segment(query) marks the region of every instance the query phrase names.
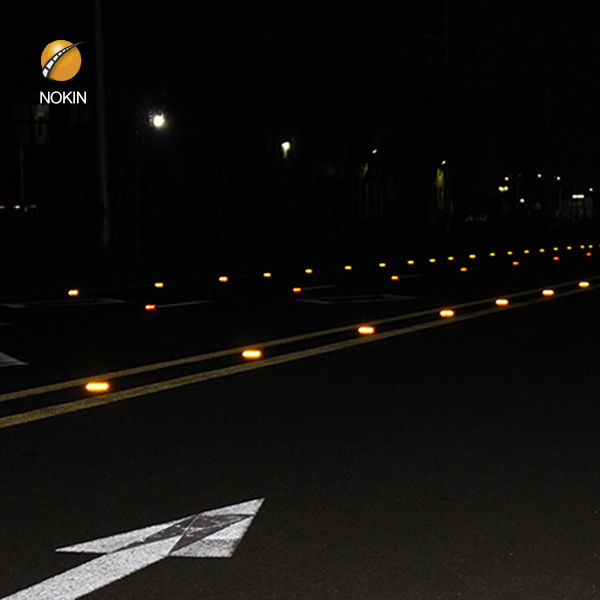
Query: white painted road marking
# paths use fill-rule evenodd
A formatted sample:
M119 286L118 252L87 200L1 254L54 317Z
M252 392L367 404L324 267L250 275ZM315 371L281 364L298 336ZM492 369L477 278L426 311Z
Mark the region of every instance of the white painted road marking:
M126 304L127 302L123 300L110 298L91 298L87 299L59 300L36 301L32 301L16 303L5 303L0 306L5 308L18 309L45 308L54 308L80 306L91 306L111 304Z
M23 366L27 365L27 363L10 356L4 353L0 352L0 367Z
M328 305L350 304L367 303L374 303L400 301L421 299L422 297L405 295L381 294L379 295L359 295L337 296L324 296L312 298L305 298L295 300L299 302Z
M157 304L157 308L161 309L168 308L174 308L190 306L203 304L212 303L212 300L195 300L193 301L189 301L173 303L163 304Z
M170 556L202 558L230 558L265 500L261 498L229 506L210 510L196 515L112 536L57 549L58 552L91 553L104 555L9 596L3 600L75 600L161 560Z

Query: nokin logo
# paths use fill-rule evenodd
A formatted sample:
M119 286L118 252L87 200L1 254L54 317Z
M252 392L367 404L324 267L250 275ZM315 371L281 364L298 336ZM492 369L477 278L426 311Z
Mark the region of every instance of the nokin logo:
M79 42L74 44L65 40L55 40L46 46L43 51L41 57L42 75L48 79L56 81L66 81L72 79L78 72L81 66L81 55L77 47L84 42Z
M79 42L74 44L65 40L55 40L46 46L43 51L41 57L42 73L45 78L54 81L67 81L73 78L78 72L81 66L82 58L77 46L84 42ZM86 104L86 92L72 91L67 92L63 91L51 91L46 92L40 92L40 104L77 104L81 103Z

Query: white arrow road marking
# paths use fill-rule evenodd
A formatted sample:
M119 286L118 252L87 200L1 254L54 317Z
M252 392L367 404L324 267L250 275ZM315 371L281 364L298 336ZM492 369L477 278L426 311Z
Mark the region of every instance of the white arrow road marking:
M0 367L21 366L27 365L27 363L19 360L4 353L0 352Z
M231 557L265 499L261 498L208 511L181 519L75 545L58 549L59 552L88 553L100 553L104 555L9 596L3 600L75 600L169 556L204 558L226 558Z

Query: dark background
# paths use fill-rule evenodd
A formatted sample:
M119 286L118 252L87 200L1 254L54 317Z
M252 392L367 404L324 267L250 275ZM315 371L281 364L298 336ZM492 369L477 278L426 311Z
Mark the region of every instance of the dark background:
M572 192L584 192L593 199L596 173L599 118L596 103L596 9L570 4L557 8L541 2L439 1L386 3L346 2L290 3L102 3L107 108L111 251L102 252L97 153L95 55L93 1L81 2L29 3L7 9L1 109L2 195L0 217L4 276L17 277L97 269L145 271L293 262L307 256L325 259L433 245L437 247L519 241L595 230L595 212L570 203ZM38 59L45 45L56 38L82 42L82 69L72 81L62 83L43 80ZM87 90L87 105L52 105L40 120L33 116L42 90ZM497 190L506 176L520 175L520 186L503 195ZM147 120L153 111L164 112L168 127L154 131ZM21 178L28 212L8 209L18 202ZM444 197L433 184L444 160ZM282 158L281 142L292 140L289 158ZM23 147L23 175L19 166L19 147ZM519 207L517 196L525 196L528 204ZM37 141L31 132L44 128Z

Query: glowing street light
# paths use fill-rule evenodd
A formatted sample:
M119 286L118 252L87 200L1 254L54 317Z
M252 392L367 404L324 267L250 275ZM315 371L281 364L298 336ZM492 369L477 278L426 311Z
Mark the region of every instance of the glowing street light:
M163 128L166 124L166 120L164 114L162 113L156 113L151 116L151 123L154 128L159 129Z

